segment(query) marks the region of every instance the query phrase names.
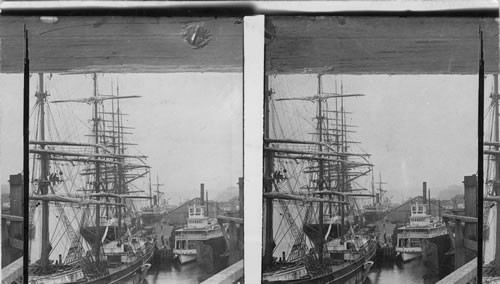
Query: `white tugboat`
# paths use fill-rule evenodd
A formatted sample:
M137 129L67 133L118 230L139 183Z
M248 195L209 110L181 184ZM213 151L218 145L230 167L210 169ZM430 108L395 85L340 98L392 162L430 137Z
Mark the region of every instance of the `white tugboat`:
M216 219L208 217L205 213L206 208L202 205L198 205L195 203L189 207L189 213L186 226L183 228L175 231L175 246L173 252L181 264L184 264L196 260L197 254L196 246L199 241L209 245L215 243L221 243L216 240L223 240L223 235L221 228Z
M412 260L421 256L422 254L422 247L421 242L425 240L438 245L447 243L449 238L446 226L441 222L439 217L434 217L428 213L428 204L424 203L420 204L417 202L411 205L411 215L409 218L410 222L409 225L399 228L398 230L396 251L398 255L405 262Z

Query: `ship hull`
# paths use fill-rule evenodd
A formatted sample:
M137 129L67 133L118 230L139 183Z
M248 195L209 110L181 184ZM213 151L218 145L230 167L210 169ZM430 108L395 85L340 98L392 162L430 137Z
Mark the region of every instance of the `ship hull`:
M329 284L362 284L367 278L371 268L373 266L373 262L371 261L374 257L376 252L376 246L373 242L365 256L340 269L338 269L332 272L317 276L311 277L304 277L301 279L297 279L282 281L267 281L264 279L263 283L306 283Z
M28 283L33 284L106 284L117 284L119 283L136 284L142 283L151 265L149 263L153 253L153 248L151 243L146 249L145 255L139 259L122 269L119 269L115 271L111 271L108 275L95 279L80 278L80 279L74 281L66 280L64 279L76 278L69 276L73 274L82 276L84 274L80 271L69 271L66 273L61 273L57 275L50 275L35 277L31 277L28 279Z
M210 247L211 249L212 260L209 262L220 263L216 260L220 260L220 256L224 252L226 247L225 245L225 241L223 237L219 237L213 238L207 240L199 241L202 244ZM206 259L198 259L198 255L203 255L200 253L200 249L192 250L178 250L174 250L175 256L181 264L185 264L194 261L198 260L202 262L206 262Z
M424 238L420 239L420 247L404 248L396 247L396 251L403 262L408 262L417 258L422 257L424 262L427 266L432 268L439 269L441 265L445 265L443 262L444 258L444 254L451 248L451 242L448 234L446 234L430 238Z
M221 270L227 266L228 261L228 257L224 254L227 248L225 239L222 237L217 237L219 238L214 238L200 242L196 247L197 259L198 267L202 270L207 274L211 274Z
M378 221L383 219L385 215L385 213L383 212L372 212L368 213L364 213L363 216L365 220L366 223L369 224L374 223Z
M399 257L403 263L409 262L418 258L421 257L422 253L421 250L417 250L419 251L404 252L404 251L399 252L397 257Z
M445 254L452 248L451 244L451 240L449 235L444 235L431 239L425 239L421 241L422 253L422 259L424 264L429 268L440 271L440 273L448 274L447 273L450 268L450 257Z
M126 283L137 284L141 283L144 279L150 266L148 263L151 259L154 251L152 246L148 247L147 251L143 258L140 259L125 268L111 273L101 278L84 282L78 282L74 283L99 284L111 284Z
M147 226L155 224L161 222L164 216L163 214L144 214L140 216L144 226Z
M195 261L197 259L197 255L195 254L179 254L178 253L177 258L181 265L186 264Z

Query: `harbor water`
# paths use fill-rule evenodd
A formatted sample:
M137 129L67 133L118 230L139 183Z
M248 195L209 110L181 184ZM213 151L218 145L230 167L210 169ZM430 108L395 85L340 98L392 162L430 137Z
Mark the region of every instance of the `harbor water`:
M380 261L376 261L371 270L364 284L390 284L395 283L418 284L431 284L439 281L439 277L429 271L421 261L420 258L406 263L400 263L391 261L387 262Z
M149 271L147 275L143 284L150 284L173 283L178 283L182 284L186 283L199 283L199 277L202 276L202 270L198 266L197 262L193 262L182 265L174 262L173 264L164 264L166 265L157 264L153 265Z

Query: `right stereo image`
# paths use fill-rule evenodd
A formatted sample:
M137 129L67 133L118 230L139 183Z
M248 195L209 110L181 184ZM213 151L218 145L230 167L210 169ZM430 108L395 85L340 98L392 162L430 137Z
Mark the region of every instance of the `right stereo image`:
M500 199L500 150L498 91L498 24L493 16L448 17L344 16L268 16L265 23L265 51L262 216L262 283L496 283L500 283L500 246L496 246L498 225L497 204Z

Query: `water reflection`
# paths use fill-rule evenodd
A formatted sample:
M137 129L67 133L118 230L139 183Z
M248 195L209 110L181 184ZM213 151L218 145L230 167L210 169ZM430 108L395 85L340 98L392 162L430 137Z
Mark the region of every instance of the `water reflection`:
M431 274L420 260L415 260L405 264L399 263L384 263L376 262L372 268L364 284L382 284L386 283L431 284L435 283L439 281L439 277L433 274Z
M187 264L181 265L179 263L169 264L171 265L163 264L156 264L152 266L147 275L144 283L150 284L171 283L199 283L198 277L201 276L202 272L195 261Z

